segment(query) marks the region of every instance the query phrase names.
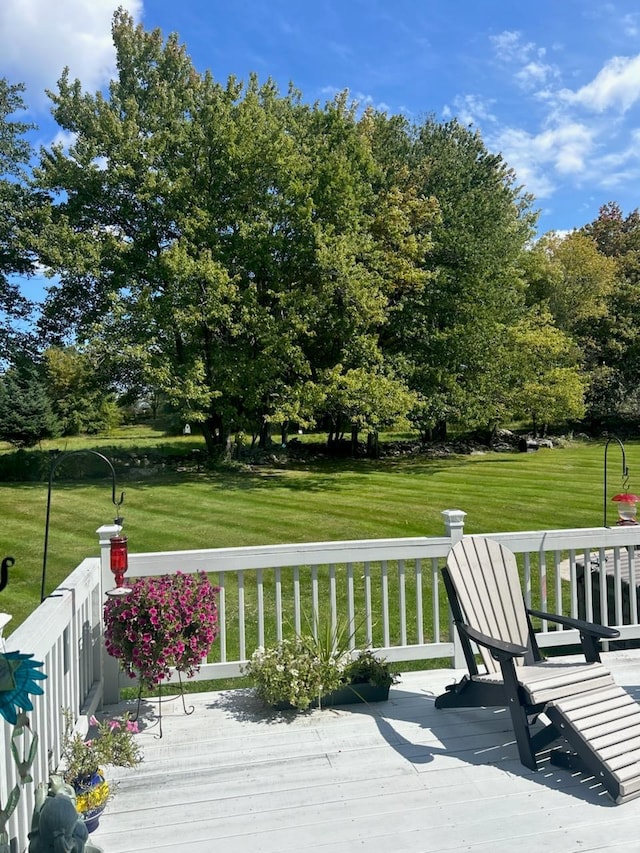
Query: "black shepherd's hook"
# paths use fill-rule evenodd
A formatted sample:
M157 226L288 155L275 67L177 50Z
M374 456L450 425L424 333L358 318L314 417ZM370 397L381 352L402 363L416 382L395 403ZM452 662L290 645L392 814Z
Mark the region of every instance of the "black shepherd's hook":
M607 454L609 445L611 441L617 442L620 448L622 455L622 466L623 488L627 488L628 484L629 472L626 462L625 448L621 440L615 436L610 436L605 444L604 461L604 492L603 515L604 516L603 525L605 528L607 525Z
M51 497L53 477L56 470L62 461L71 456L81 454L90 454L100 459L106 463L110 469L112 480L112 501L116 509L117 516L114 520L116 524L122 524L122 519L119 514L120 507L124 500L124 492L121 493L119 501L116 498L116 476L114 467L110 460L102 454L96 451L87 449L71 451L59 455L54 461L51 467L49 476L46 515L42 572L41 587L41 603L45 598L46 570L47 563L48 541L50 515Z
M10 556L6 556L2 561L0 568L0 591L2 591L6 586L8 582L8 569L12 567L15 563L15 559Z

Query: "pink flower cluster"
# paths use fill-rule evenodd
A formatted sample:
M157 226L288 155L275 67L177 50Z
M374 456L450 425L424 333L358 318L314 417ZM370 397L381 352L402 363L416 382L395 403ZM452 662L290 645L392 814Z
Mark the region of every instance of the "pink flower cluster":
M216 597L218 589L210 584L206 573L190 574L177 572L172 575L139 578L134 584L131 593L123 597L109 599L105 605L105 643L108 653L120 660L126 672L132 677L139 676L144 683L150 686L157 684L169 675L173 666L190 677L199 669L201 661L207 657L209 650L218 633Z

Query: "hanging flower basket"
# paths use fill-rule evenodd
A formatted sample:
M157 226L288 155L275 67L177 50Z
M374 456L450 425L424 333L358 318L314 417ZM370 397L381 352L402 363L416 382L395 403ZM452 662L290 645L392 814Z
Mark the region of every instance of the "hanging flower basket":
M153 687L169 677L173 668L190 677L199 669L218 633L216 597L218 589L210 584L206 573L188 574L177 572L171 575L143 577L137 580L127 596L109 599L105 605L105 643L108 654L119 659L124 670L132 678L138 677L147 687Z

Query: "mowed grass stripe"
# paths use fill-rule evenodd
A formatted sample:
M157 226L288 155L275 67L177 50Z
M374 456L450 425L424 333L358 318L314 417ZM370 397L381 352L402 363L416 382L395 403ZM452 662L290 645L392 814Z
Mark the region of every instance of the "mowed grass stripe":
M224 467L203 474L170 474L118 481L118 492L126 491L123 512L132 552L255 545L295 542L444 534L441 510L454 507L467 511L466 528L469 533L515 530L600 526L603 519L603 442L524 454L510 453L369 461L326 461L258 469ZM14 615L14 628L39 602L47 484L0 483L0 557L10 554L16 558L8 588L3 592L3 608ZM94 482L56 482L52 494L47 590L54 589L84 557L98 554L95 528L114 519L110 478ZM639 442L626 443L631 491L640 489ZM609 498L622 488L619 449L610 448L608 482ZM609 523L615 522L615 505L609 502Z

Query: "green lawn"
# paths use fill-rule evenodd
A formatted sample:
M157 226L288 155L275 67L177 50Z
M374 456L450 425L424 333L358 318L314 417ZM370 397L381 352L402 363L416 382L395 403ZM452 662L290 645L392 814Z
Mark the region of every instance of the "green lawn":
M223 467L207 474L134 475L118 482L118 492L125 490L123 513L131 552L309 541L443 534L441 510L454 507L467 512L466 532L486 532L602 525L604 442L532 453L496 453L429 459L359 460L325 461L256 468ZM0 483L0 558L9 554L17 559L0 606L15 616L8 630L14 629L39 602L47 486L46 482L24 484ZM56 481L52 495L47 588L52 589L86 556L98 554L96 528L112 520L111 481L107 478L93 483ZM618 446L609 446L608 498L621 489L621 459ZM640 442L626 443L631 491L640 489ZM112 435L101 441L84 439L84 446L98 448L128 441ZM191 447L201 446L201 439L195 436L176 439ZM610 504L609 523L615 520L615 505ZM63 449L79 449L71 441ZM136 447L142 443L138 433Z

